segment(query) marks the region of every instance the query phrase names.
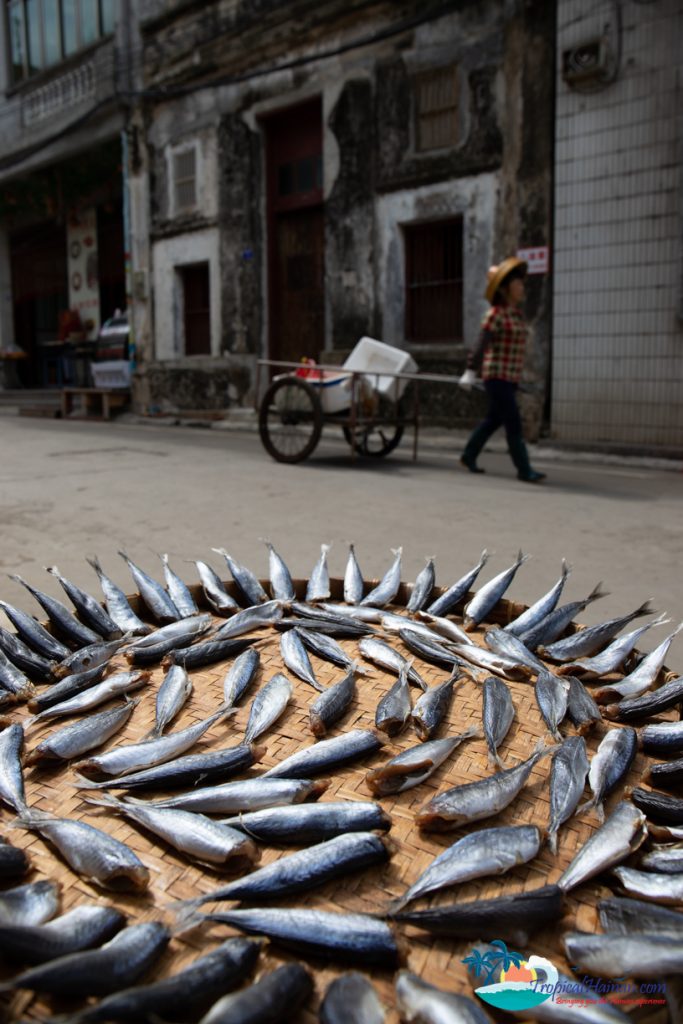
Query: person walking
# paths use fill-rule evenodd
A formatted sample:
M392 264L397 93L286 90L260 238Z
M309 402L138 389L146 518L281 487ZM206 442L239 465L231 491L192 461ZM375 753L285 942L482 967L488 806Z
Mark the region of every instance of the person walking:
M527 326L521 310L525 297L526 262L515 257L510 257L488 271L485 295L491 306L484 318L478 344L468 357L467 370L462 379L465 386L476 372L483 380L489 403L487 416L471 433L460 459L461 464L474 474L486 472L477 463L477 458L486 442L499 427L504 426L510 455L521 481L538 484L546 475L531 468L527 449L522 432L522 423L516 399L516 394L522 373L527 334Z

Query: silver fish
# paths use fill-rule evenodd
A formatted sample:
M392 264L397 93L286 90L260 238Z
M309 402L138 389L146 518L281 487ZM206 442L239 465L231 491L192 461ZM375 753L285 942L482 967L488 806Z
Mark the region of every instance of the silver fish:
M92 668L66 676L58 682L51 685L29 700L28 705L32 711L39 712L58 704L81 693L102 680L107 668L106 662Z
M74 606L83 622L105 640L114 640L121 636L122 630L95 599L62 575L56 566L46 567L46 571L57 579Z
M266 749L246 744L239 745L198 754L188 754L157 766L99 782L89 782L79 778L76 784L78 788L93 789L117 788L122 789L174 789L186 786L197 786L215 778L224 779L228 776L239 773L261 759Z
M328 687L314 702L309 709L310 729L316 737L324 736L329 728L345 714L352 702L356 693L355 678L355 667L352 667L340 681Z
M192 683L186 670L182 666L172 665L166 674L157 692L155 707L155 725L147 737L158 738L180 712L189 699L193 689Z
M344 617L358 620L359 622L374 623L380 622L383 613L382 609L370 607L360 607L360 605L339 605L328 602L321 602L315 606L315 610L321 613L333 615L338 619Z
M364 580L355 553L354 545L350 543L348 559L345 570L343 585L343 598L346 603L352 605L359 605L362 600L364 593Z
M228 619L228 621L213 634L213 639L218 640L242 635L262 628L271 625L283 617L283 603L279 600L267 601L240 611Z
M33 681L40 682L53 682L59 664L53 659L48 659L34 651L16 634L0 627L0 649L15 667L28 674Z
M203 815L175 808L163 808L121 801L107 793L97 797L84 797L86 803L104 807L139 825L161 838L171 846L192 860L225 870L244 872L251 870L260 857L260 852L251 839L241 832L214 821Z
M562 737L559 731L559 726L567 714L569 684L564 680L560 679L544 669L538 676L535 686L535 693L536 701L542 716L552 736L561 743Z
M253 648L248 648L237 657L225 676L223 684L224 701L227 707L234 707L251 685L260 666L260 653Z
M28 855L24 850L14 846L0 837L0 881L4 884L7 880L17 878L26 874L32 867L32 862Z
M53 918L59 909L61 884L51 881L44 880L22 885L0 892L0 923L26 926L39 925Z
M13 826L37 832L55 846L74 872L94 884L107 888L127 888L139 891L146 889L150 878L149 871L132 850L123 843L85 822L52 816L35 810L27 810L13 822Z
M198 608L190 590L181 578L170 567L168 554L162 554L161 557L167 590L172 602L182 617L189 617L198 614Z
M664 935L671 935L679 938L683 938L683 913L656 905L651 902L624 897L613 897L599 901L598 905L600 924L603 931L618 934L656 933Z
M643 777L643 781L647 781L652 785L661 788L677 788L683 780L683 758L679 758L675 760L657 764L650 765Z
M406 791L420 784L432 775L444 761L463 741L472 737L481 736L477 727L469 727L463 734L439 740L431 740L403 751L391 759L385 764L367 773L365 781L369 789L376 795L384 795Z
M459 580L448 588L446 592L428 606L427 610L431 615L443 616L450 612L468 594L473 583L488 560L488 552L484 550L477 565Z
M471 632L487 615L496 605L510 585L518 569L529 557L520 551L516 560L509 568L500 573L478 590L473 598L464 609L463 616L463 623L466 632Z
M521 640L497 626L486 631L484 641L488 649L492 652L519 664L527 665L535 675L545 670L544 664L533 654L529 651Z
M652 821L672 825L683 825L683 798L662 793L655 790L651 790L635 787L631 793L631 798L634 804L648 816Z
M227 924L245 932L268 936L273 943L309 956L323 957L329 961L360 962L366 967L394 967L399 959L399 951L392 929L383 921L371 915L294 908L284 909L266 907L261 909L237 909L204 915L207 920Z
M26 756L24 764L31 765L47 761L61 760L67 761L80 756L90 750L101 745L118 732L128 721L140 699L135 699L93 715L57 730L45 739Z
M404 728L411 711L410 690L405 665L400 670L398 679L380 701L377 706L375 714L375 726L391 736L396 735Z
M61 995L78 996L108 994L134 982L156 961L170 940L170 931L159 922L148 922L129 926L123 929L112 939L97 949L82 951L58 958L45 965L31 968L3 984L5 989L24 988Z
M512 768L506 769L486 778L447 789L430 800L417 811L416 822L420 828L433 831L442 831L451 829L498 814L513 801L526 783L534 766L554 748L538 749L531 757Z
M595 934L577 932L563 934L562 941L569 962L594 977L609 978L633 977L638 978L661 979L670 974L679 975L683 973L683 943L673 941L672 937L652 934L625 935Z
M128 774L173 760L196 744L212 725L232 713L234 709L222 707L212 715L179 731L134 743L126 744L113 748L100 755L96 755L74 765L75 770L85 776L100 775L115 776Z
M290 963L281 966L263 975L253 984L222 997L214 1005L200 1020L198 1024L230 1024L237 1021L248 1022L274 1020L276 1016L281 1020L291 1020L313 990L313 980L308 970L300 964Z
M548 616L556 607L568 577L571 573L571 569L563 558L560 578L552 588L506 626L505 630L515 636L520 636Z
M5 654L4 651L0 650L0 690L4 690L11 694L13 699L17 701L27 700L35 694L35 689L33 685L23 672L16 667Z
M323 691L325 687L317 680L302 640L295 628L281 634L280 643L280 652L285 665L298 677L319 691Z
M568 679L569 687L568 692L567 715L578 731L582 735L589 731L598 723L602 721L602 716L596 703L581 681L571 675Z
M124 560L128 566L143 603L157 620L163 623L168 623L176 621L182 618L180 613L164 588L154 579L132 562L124 552L120 551L118 553Z
M401 897L392 904L392 908L402 907L419 898L446 888L479 878L504 874L516 866L532 860L540 850L542 838L538 828L527 825L488 828L473 832L456 841L435 858Z
M388 612L382 609L380 620L383 631L397 634L404 629L408 629L412 632L419 635L429 642L440 644L444 643L445 637L425 622L410 618L403 614ZM465 634L465 640L469 640Z
M136 670L129 672L117 673L71 698L48 708L25 720L25 726L31 725L39 721L81 713L99 705L115 697L139 688L146 684L150 678L150 672L146 670Z
M0 733L0 799L19 813L26 809L25 790L21 762L21 757L24 741L24 730L21 724L14 723L4 728Z
M430 739L446 715L452 701L454 685L458 677L458 670L456 669L449 678L437 685L431 687L419 696L410 713L411 722L420 739L424 741Z
M283 778L303 778L331 770L377 752L383 746L383 742L373 730L356 729L302 748L264 773L263 777L276 776Z
M215 640L203 640L198 643L194 643L187 647L175 648L164 657L164 664L181 664L187 669L199 668L207 665L225 661L239 654L252 644L254 638L244 637Z
M239 605L227 591L222 581L213 568L203 561L199 560L194 562L197 569L205 599L212 609L219 615L229 614L238 609Z
M517 661L492 652L475 644L452 644L452 651L459 657L484 670L507 679L517 681L527 681L535 672L527 665L521 664Z
M332 879L388 859L388 852L385 839L370 832L352 832L307 847L299 851L283 856L261 868L200 896L183 901L184 906L198 907L206 903L225 900L258 901L265 899L277 899L283 896L307 891Z
M558 886L565 892L570 891L596 875L620 863L642 844L646 836L646 817L630 802L622 801L605 822L583 845L557 882Z
M380 581L360 602L360 606L384 607L392 602L398 592L401 582L401 569L402 547L391 549L395 557L394 561Z
M588 780L594 796L581 807L579 811L584 812L594 807L600 820L604 821L604 800L625 778L634 760L638 746L638 738L634 729L627 727L611 729L605 735L591 761Z
M536 650L539 645L551 643L558 638L580 612L594 601L609 595L601 589L603 583L599 582L589 595L584 599L567 604L555 609L530 628L526 630L518 636L530 650Z
M348 654L334 638L328 635L301 627L294 627L307 649L317 656L340 667L347 668L354 666L357 674L368 674L366 670Z
M574 736L566 739L552 755L550 779L550 813L548 827L549 846L553 854L557 854L557 836L561 825L569 819L576 809L584 789L589 766L585 740L580 736Z
M214 552L223 556L237 588L248 606L253 606L268 600L268 596L258 580L252 572L232 558L224 548L212 548Z
M290 682L282 673L276 673L257 694L252 703L245 733L244 742L250 744L266 731L278 720L285 710L293 695L293 690Z
M289 844L300 845L321 841L352 832L365 831L387 831L391 826L391 819L377 802L369 801L340 800L277 806L243 814L222 820L224 824L242 830L256 840L271 845Z
M679 626L645 657L633 671L614 684L610 684L598 690L595 694L595 699L600 703L607 703L624 698L633 699L645 694L656 682L674 637L683 629L683 621Z
M503 741L511 726L515 716L515 711L510 690L502 680L490 676L485 679L482 690L483 701L482 716L485 737L489 753L489 762L501 768L505 767L497 752L498 748Z
M545 657L557 661L570 661L579 657L592 655L614 637L623 627L631 622L636 618L651 614L653 610L648 599L630 614L608 620L597 625L583 628L569 636L550 644L539 644L537 649Z
M358 972L352 971L343 974L330 983L326 990L320 1007L319 1016L320 1024L384 1024L385 1012L373 986L367 978Z
M656 903L678 905L683 904L683 874L672 874L660 872L644 871L623 867L615 867L613 871L621 886L627 893L639 899L650 900Z
M668 722L653 722L642 727L638 730L640 744L645 752L652 755L666 757L683 753L683 720Z
M140 619L133 610L124 591L120 588L104 573L97 558L87 558L87 562L96 571L105 600L107 611L112 619L125 634L142 635L151 632L151 627Z
M44 963L65 955L99 945L108 940L124 926L126 918L124 914L112 907L89 904L80 904L68 912L41 925L0 924L0 940L3 950L3 958L34 964Z
M451 620L445 617L436 615L420 609L417 613L418 619L428 625L433 631L441 637L455 643L470 643L470 639L464 631Z
M275 599L284 602L289 602L296 599L296 592L289 569L284 561L274 548L270 541L265 540L269 553L269 574L272 594Z
M664 684L652 692L646 692L639 697L625 698L614 704L607 705L602 713L605 718L622 722L640 721L651 718L681 703L683 699L683 678L677 677Z
M111 641L103 641L81 648L61 661L56 667L55 674L56 678L62 678L85 671L102 665L106 665L130 639L130 635L126 637L121 637Z
M571 674L584 679L595 679L619 669L628 656L633 650L640 637L648 630L654 626L664 624L671 621L663 617L641 626L625 635L618 637L597 655L563 663L557 667L556 672L560 675Z
M164 654L192 643L197 638L204 635L210 628L212 623L212 617L208 614L203 614L181 619L175 622L170 623L158 629L153 633L140 638L128 645L125 654L126 659L132 663L147 658L148 663L159 660Z
M680 874L683 870L683 845L677 844L670 846L652 846L649 851L641 856L639 862L639 867L644 870L669 874Z
M17 574L10 574L10 578L24 586L32 595L45 611L57 635L64 639L66 643L81 646L97 642L101 637L93 630L79 622L61 602L44 593L30 584Z
M306 602L314 602L327 600L330 596L329 577L329 573L327 563L327 555L330 549L330 545L322 544L320 556L312 571L307 585L306 596Z
M397 975L395 985L397 1002L403 1020L417 1024L490 1024L490 1019L484 1010L471 999L463 995L437 988L416 975L407 970L401 970Z
M19 635L29 647L46 658L61 661L71 653L70 649L50 633L32 616L15 607L7 602L0 600L0 606L16 629Z
M441 642L428 639L419 631L409 628L401 628L398 632L399 637L409 650L424 660L442 667L452 669L458 666L462 667L464 663L458 654L454 653L455 645L447 647Z
M429 557L425 566L417 576L411 592L409 600L406 606L407 611L412 612L416 612L424 608L430 600L435 584L435 576L434 557Z
M210 814L234 814L299 803L309 799L316 800L327 788L329 784L301 778L291 779L266 779L262 776L241 781L224 783L220 785L198 787L192 791L152 802L144 802L144 806L175 809ZM132 798L128 798L130 803L141 803Z
M360 639L358 646L363 657L377 665L396 673L400 672L402 666L408 665L408 680L424 690L428 689L428 685L425 681L409 663L405 657L384 641L370 637Z

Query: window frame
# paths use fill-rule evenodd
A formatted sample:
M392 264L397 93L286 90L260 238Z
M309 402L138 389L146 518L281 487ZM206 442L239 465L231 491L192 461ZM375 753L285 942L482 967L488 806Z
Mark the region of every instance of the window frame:
M184 216L194 213L199 209L199 190L200 160L199 146L196 140L192 142L180 144L171 148L170 153L170 183L169 196L171 217ZM191 176L187 174L178 176L178 161L190 154L193 158L193 172ZM187 184L192 181L194 199L192 203L179 203L179 187Z
M111 8L111 0L95 0L96 25L94 38L85 39L83 15L85 4L93 0L4 0L4 14L7 33L7 54L12 86L23 84L58 67L78 54L91 48L103 40L112 36L115 30L115 13ZM52 3L56 8L58 27L58 37L55 58L48 61L48 43L45 32L46 21L44 4ZM67 1L75 9L76 46L67 52L66 11ZM35 65L32 64L32 51L29 42L33 35L40 49ZM15 12L21 12L17 20L19 35L18 41L12 31L16 16ZM21 48L21 53L17 53L16 43ZM106 28L107 23L111 23L111 29ZM30 7L34 11L29 18Z
M422 154L456 147L459 141L459 123L460 89L458 66L454 63L439 67L426 69L416 74L413 79L414 105L414 143L416 152ZM451 112L452 126L447 138L439 138L435 141L430 141L424 138L426 127ZM445 83L448 78L452 84L452 94L441 100L438 95L439 82ZM434 86L437 94L428 106L425 97L430 86Z
M404 291L405 297L404 320L404 338L409 345L429 345L442 346L462 343L464 338L464 215L454 214L442 218L407 222L401 225L404 259ZM452 259L452 274L438 278L416 280L417 244L430 241L427 236L431 233L438 243L437 232L442 232L440 262L446 273L448 259ZM424 311L433 312L439 305L432 297L436 288L445 292L447 304L450 290L453 303L452 331L438 333L434 330L429 331L429 321L424 319ZM449 227L455 230L454 238L455 246L449 258L444 240ZM429 297L420 308L419 297ZM440 321L437 314L435 321Z

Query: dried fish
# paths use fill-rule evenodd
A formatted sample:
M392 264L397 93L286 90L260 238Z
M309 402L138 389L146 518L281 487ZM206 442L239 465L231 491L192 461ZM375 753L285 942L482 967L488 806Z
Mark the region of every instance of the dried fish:
M563 935L562 942L569 962L594 977L609 978L633 977L638 978L660 979L670 974L676 975L683 973L683 944L672 942L672 937L640 933L636 935L594 934L578 932L570 932Z
M389 736L394 736L404 728L411 711L410 690L407 675L406 666L402 666L397 680L380 701L377 706L375 714L375 725Z
M327 988L320 1007L319 1016L320 1024L384 1024L385 1012L372 985L365 976L354 970L343 974L335 979Z
M316 737L324 736L329 728L339 720L346 712L354 699L356 690L355 681L356 663L339 682L330 686L314 701L309 710L310 729Z
M683 720L668 722L656 722L641 727L638 731L640 745L645 752L652 755L664 757L683 753Z
M646 692L642 696L631 698L625 698L617 703L606 706L603 712L604 717L621 722L641 721L668 710L683 701L683 677L678 677L663 685L653 692Z
M92 596L61 575L56 566L47 567L47 571L57 579L74 606L84 624L105 640L113 640L121 637L122 631L120 627Z
M235 706L252 684L260 665L260 654L255 648L246 648L236 659L224 678L223 686L224 700L227 707Z
M444 616L457 606L468 594L473 583L488 560L488 552L484 550L477 565L449 588L426 609L431 615Z
M177 665L172 665L166 674L157 692L155 704L155 724L148 737L156 738L162 735L165 729L181 711L192 693L193 687L188 674L184 667Z
M52 682L56 672L58 663L53 659L48 659L34 651L16 634L10 632L0 626L0 649L14 666L26 673L36 682Z
M417 613L418 620L428 625L432 632L444 639L448 640L454 643L470 643L470 637L458 626L452 620L442 616L438 616L422 610Z
M658 823L668 824L676 826L683 825L683 799L654 791L636 788L630 793L634 804L642 810L648 818Z
M38 721L67 716L89 710L115 697L139 688L147 684L150 678L150 672L146 670L135 670L115 674L92 686L71 698L49 707L30 718L25 720L25 725L33 724Z
M0 732L0 800L19 813L23 812L26 808L25 792L21 761L21 757L24 743L24 730L22 725L18 723L13 723Z
M32 649L47 659L59 661L65 658L71 653L69 648L62 643L37 622L35 618L5 601L0 600L0 606L16 629L21 639Z
M491 652L486 649L475 644L451 644L452 650L458 657L458 663L462 664L461 658L470 663L486 671L513 681L527 681L535 674L535 670L530 669L528 665L520 664L517 660L513 660Z
M448 648L439 642L427 639L416 630L407 627L398 630L398 634L401 640L411 652L426 661L451 670L457 667L467 667L458 653L454 653L456 644Z
M11 695L13 700L20 701L25 701L32 697L35 692L34 686L21 670L16 667L5 654L1 649L0 651L0 690L4 690Z
M374 731L357 729L329 739L319 741L310 746L302 748L264 773L264 778L274 776L281 778L306 778L335 769L375 753L383 746L383 742Z
M82 693L101 681L107 669L108 664L104 663L83 671L68 675L31 698L27 704L32 711L40 712L59 704Z
M155 619L163 623L168 623L180 620L182 616L164 588L154 579L132 562L124 552L120 551L118 553L127 564L144 605L148 608Z
M250 637L230 638L219 640L207 640L187 647L175 649L169 653L165 662L182 665L187 669L201 668L207 665L226 660L239 654L252 644L254 638Z
M395 557L393 563L376 586L359 602L360 606L385 607L392 602L398 592L401 582L401 567L402 547L391 549Z
M405 969L398 973L395 984L397 1001L403 1020L417 1024L490 1024L490 1018L482 1008L471 999L466 996L438 988L428 983L418 976Z
M27 853L22 849L15 847L7 842L2 838L0 838L0 879L3 883L8 879L20 877L27 873L31 866L31 862Z
M334 637L353 639L366 636L376 631L369 623L358 621L350 615L340 616L334 618L328 615L313 617L309 615L297 615L297 617L282 618L274 624L276 629L282 633L295 627L304 627ZM295 611L294 606L291 611Z
M215 570L204 561L196 560L194 563L198 572L205 600L214 611L220 615L230 614L239 608L238 604L228 592L223 582Z
M484 642L490 651L518 664L525 665L530 668L533 674L541 673L546 666L533 654L529 651L521 640L498 627L494 627L485 631Z
M329 784L308 779L267 779L259 777L213 786L198 787L191 791L152 802L143 802L128 798L129 802L149 807L170 808L196 812L234 814L299 803L308 799L316 800L327 788Z
M151 632L151 627L140 619L132 609L125 593L104 573L97 558L87 558L87 562L96 571L105 599L105 603L108 613L113 620L125 634L142 635Z
M42 924L55 916L59 908L61 885L53 881L43 880L22 885L0 892L0 923L26 926Z
M682 622L670 635L642 660L636 668L617 683L606 686L596 692L595 699L601 703L605 703L622 698L634 699L646 693L655 683L663 666L671 644L673 640L683 627Z
M520 549L516 560L509 568L500 573L477 591L475 595L465 608L463 614L463 622L466 632L471 632L488 614L495 606L508 588L520 566L530 557L523 554Z
M452 701L454 685L459 676L459 672L456 668L449 678L441 683L431 687L418 698L410 713L411 722L420 739L424 741L431 738L445 717Z
M345 570L343 585L343 598L346 603L352 605L359 605L364 595L364 583L362 574L355 553L354 545L350 543L348 559Z
M234 559L230 555L224 548L212 548L214 552L223 556L239 593L247 606L253 606L268 600L268 596L259 581L253 573Z
M409 599L406 605L407 612L416 612L422 610L429 603L435 584L435 574L434 557L429 557L425 566L418 575L412 588Z
M315 602L329 599L330 595L329 578L329 572L327 562L327 556L330 549L330 545L322 544L320 556L310 575L307 586L306 593L306 602Z
M97 633L77 620L63 604L30 584L17 574L10 574L10 578L23 585L42 607L47 615L57 636L67 643L77 647L96 642L101 638Z
M552 853L557 854L557 835L560 828L573 814L583 793L589 766L585 740L580 736L567 738L552 755L550 779L550 814L548 826L549 845Z
M78 951L98 946L110 939L125 925L125 915L113 907L90 904L80 904L70 911L43 924L35 925L0 924L0 940L2 944L3 958L14 962L21 961L31 964L41 964Z
M636 898L663 904L679 905L683 904L683 874L672 875L668 873L645 871L619 866L614 868L613 873L625 891Z
M271 625L282 618L284 605L281 600L273 600L249 607L237 612L222 626L213 635L213 640L221 640L243 635Z
M384 765L370 771L366 776L366 783L373 794L380 795L402 792L415 787L430 777L443 762L464 740L482 735L476 727L471 727L460 735L439 740L430 740L403 751L394 757Z
M129 641L131 634L109 641L102 641L80 648L58 663L55 670L55 676L60 679L74 674L81 673L99 666L105 667L118 651Z
M489 753L489 762L501 768L505 767L497 752L500 745L509 731L515 716L515 711L510 690L502 680L489 676L484 681L482 689L483 701L482 717L485 736Z
M652 785L664 788L677 788L683 780L683 758L679 758L678 760L652 765L648 768L643 778Z
M582 612L589 604L609 594L601 589L603 583L599 582L585 599L569 603L553 610L529 629L517 634L529 650L536 650L540 644L548 645L559 637L581 611Z
M377 802L341 800L277 806L224 819L223 823L244 831L256 840L270 845L285 844L301 845L316 842L353 832L374 831L388 831L392 821Z
M265 540L269 553L269 574L272 594L275 599L282 602L290 602L296 599L296 592L289 569L284 561L274 548L270 541Z
M632 934L642 932L669 935L679 938L683 938L683 913L655 905L651 902L622 897L613 897L599 901L598 907L600 922L603 931L618 934Z
M347 653L333 637L302 627L294 627L305 647L315 655L336 665L343 668L348 668L355 666L356 673L365 675L367 671Z
M613 640L603 651L592 657L586 657L573 661L569 661L557 667L556 672L561 675L571 674L584 679L595 679L619 669L634 649L637 642L644 633L654 626L664 624L670 621L663 616Z
M257 694L252 703L245 733L245 743L252 743L275 723L284 712L293 695L293 690L290 681L282 673L276 673Z
M280 640L280 652L285 665L299 678L306 682L317 690L323 691L324 687L317 679L302 640L296 629L292 629L282 634Z
M557 882L558 886L565 892L570 891L596 875L620 863L640 846L646 837L645 816L634 805L627 801L622 801L605 822L583 845Z
M580 680L570 675L567 679L569 685L567 707L567 716L582 736L598 723L602 721L602 716L597 705Z
M186 649L188 644L192 644L197 638L207 633L211 626L212 620L210 615L204 614L182 619L158 630L154 633L132 643L125 651L125 658L132 665L150 665L161 661L164 656L181 649Z
M535 690L536 701L542 716L552 736L561 743L562 737L559 731L559 726L566 716L568 704L568 683L544 669L536 679Z
M683 846L680 844L670 845L653 845L646 854L641 855L639 862L639 868L648 871L659 872L667 874L680 874L683 870Z
M625 626L637 618L654 613L648 599L630 614L608 620L595 626L585 627L565 638L550 644L538 644L538 650L544 657L559 661L570 661L579 657L592 655L614 637Z
M235 746L205 753L186 755L154 767L97 783L80 780L76 783L79 788L98 789L114 788L125 789L170 789L199 784L217 777L224 778L242 771L261 759L266 749L245 744Z
M588 780L594 796L579 809L583 812L595 807L600 820L604 821L603 803L607 796L623 781L631 767L637 751L638 743L636 731L627 727L619 729L611 729L605 735L591 761Z
M162 554L161 557L167 590L172 602L182 617L189 617L198 614L199 609L190 590L181 578L170 567L168 554Z
M358 647L362 656L373 663L396 673L400 672L402 666L408 665L408 680L423 689L427 691L428 685L415 669L408 663L406 658L384 641L373 638L364 638L359 641Z
M127 722L140 699L134 699L78 721L54 732L44 740L25 757L24 764L31 765L47 761L61 760L67 761L80 756L88 751L101 745L118 732Z
M571 573L571 569L563 558L560 578L550 590L530 606L505 627L506 632L519 637L546 618L556 607L568 577Z
M236 992L222 997L199 1022L199 1024L231 1024L238 1021L244 1024L266 1024L270 1021L291 1019L313 990L313 980L308 970L299 964L285 964L262 976L253 984Z

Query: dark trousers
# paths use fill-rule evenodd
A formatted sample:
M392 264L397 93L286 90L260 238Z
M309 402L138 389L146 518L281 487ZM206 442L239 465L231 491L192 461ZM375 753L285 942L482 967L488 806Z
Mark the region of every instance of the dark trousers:
M486 418L475 428L467 442L463 455L464 460L474 462L488 440L499 427L504 426L510 454L520 476L526 478L531 471L529 464L527 451L522 436L522 423L516 400L517 384L502 380L490 380L483 382L490 402Z

